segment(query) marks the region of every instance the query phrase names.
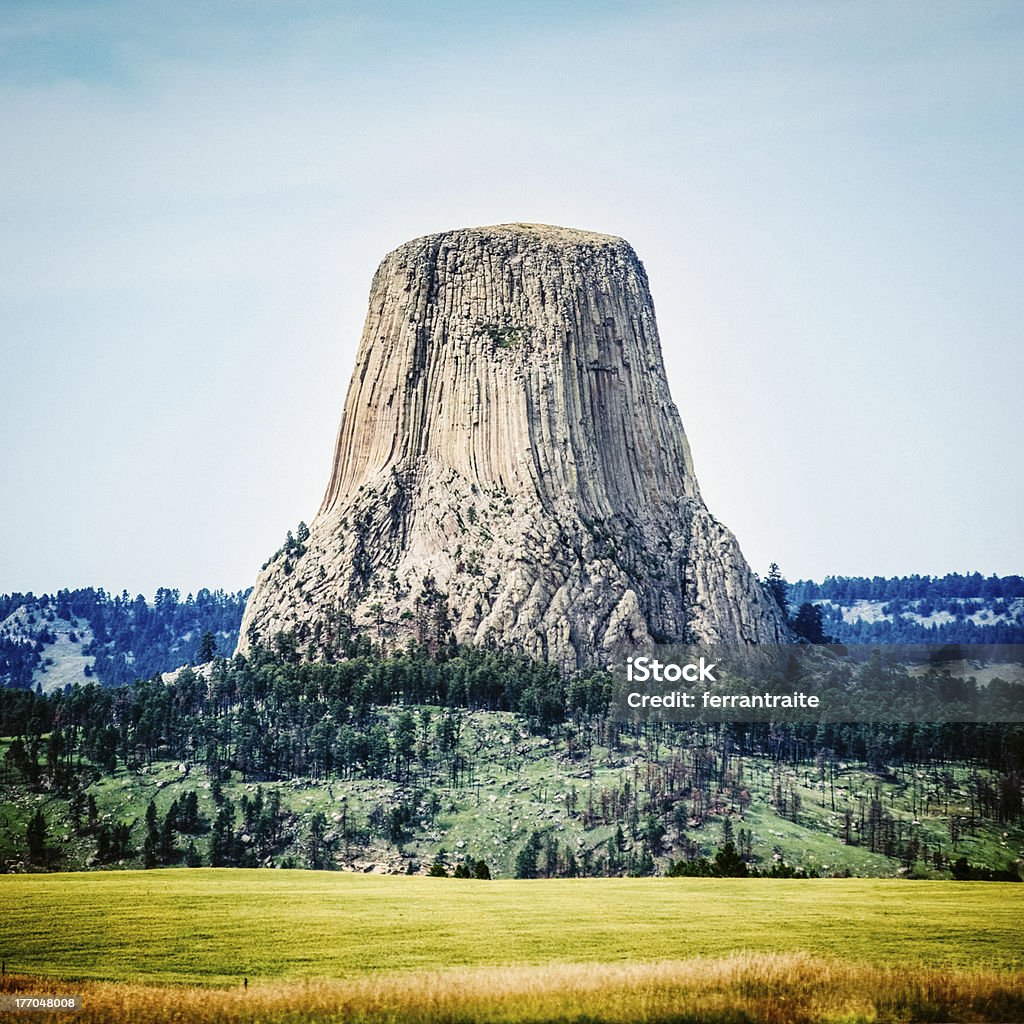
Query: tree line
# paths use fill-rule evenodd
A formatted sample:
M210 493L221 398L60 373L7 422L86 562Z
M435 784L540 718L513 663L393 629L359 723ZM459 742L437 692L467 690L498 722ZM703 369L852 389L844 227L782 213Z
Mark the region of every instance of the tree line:
M991 601L1024 597L1024 577L1017 575L984 577L980 572L967 574L949 573L941 577L915 574L901 577L868 577L829 575L820 583L808 580L800 580L789 584L793 602L797 604L807 601L829 600L839 604L849 604L856 600L889 601L900 599L931 599L937 601L948 598L981 598Z

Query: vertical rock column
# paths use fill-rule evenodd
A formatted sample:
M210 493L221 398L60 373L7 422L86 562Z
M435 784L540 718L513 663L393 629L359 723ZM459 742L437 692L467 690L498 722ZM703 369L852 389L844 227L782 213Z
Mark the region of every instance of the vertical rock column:
M540 225L503 225L449 232L410 241L387 256L374 276L366 322L342 416L327 493L303 546L278 553L260 573L243 620L241 648L290 630L303 654L314 658L329 654L345 629L364 628L385 645L442 641L450 632L462 643L493 642L571 667L601 663L618 642L683 641L767 642L786 639L785 624L749 568L731 534L709 514L701 499L685 434L668 389L652 303L643 266L627 242L610 236Z

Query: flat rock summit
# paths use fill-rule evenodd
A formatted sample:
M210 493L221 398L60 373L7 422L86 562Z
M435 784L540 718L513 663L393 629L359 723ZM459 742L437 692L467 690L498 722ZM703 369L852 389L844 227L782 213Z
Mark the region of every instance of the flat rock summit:
M367 317L345 403L326 495L311 526L277 553L259 574L242 623L240 649L284 635L301 657L326 657L357 628L391 649L412 640L431 645L456 642L505 646L569 668L603 664L622 642L780 642L788 638L785 623L747 564L733 535L711 515L702 501L681 419L669 393L651 296L643 266L627 241L612 236L543 225L512 224L444 232L409 241L385 257L372 282Z

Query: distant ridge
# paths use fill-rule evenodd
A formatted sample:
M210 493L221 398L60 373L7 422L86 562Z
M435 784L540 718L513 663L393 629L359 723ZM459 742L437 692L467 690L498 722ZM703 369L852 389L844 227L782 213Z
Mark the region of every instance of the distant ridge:
M984 577L978 572L967 574L952 573L941 576L865 577L827 576L821 583L802 580L788 586L791 607L807 601L821 606L824 632L843 643L901 643L1024 644L1024 577L1017 575Z
M15 593L0 595L0 685L51 690L67 684L97 682L111 686L171 671L198 659L200 639L207 630L215 634L218 655L229 655L235 648L247 593L200 590L191 600L163 587L140 615L139 597L113 596L100 587L41 595ZM844 643L983 643L1024 644L1024 580L1021 576L987 577L975 573L900 577L827 577L820 583L803 579L787 585L792 612L806 601L823 604L825 633ZM95 631L102 620L105 639L97 644Z
M247 592L228 593L203 589L182 599L179 591L160 587L152 601L126 593L111 595L101 588L83 588L36 596L32 593L0 595L0 685L51 690L76 683L99 682L109 686L127 683L179 668L183 663L198 661L203 634L212 632L217 654L228 655L234 651Z

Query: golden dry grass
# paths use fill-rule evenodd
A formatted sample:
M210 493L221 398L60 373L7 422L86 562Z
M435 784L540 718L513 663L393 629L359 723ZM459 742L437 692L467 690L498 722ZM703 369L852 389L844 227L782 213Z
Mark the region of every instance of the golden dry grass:
M778 954L748 953L723 958L645 963L566 964L379 974L348 980L271 981L224 989L101 982L62 982L9 974L0 984L3 993L83 994L84 1009L78 1015L31 1013L32 1021L64 1020L90 1024L182 1024L200 1021L222 1024L264 1024L342 1021L366 1024L522 1024L546 1021L621 1024L661 1024L689 1022L708 1024L801 1024L805 1022L1024 1021L1024 976L1021 972L885 967L849 963L797 953Z

